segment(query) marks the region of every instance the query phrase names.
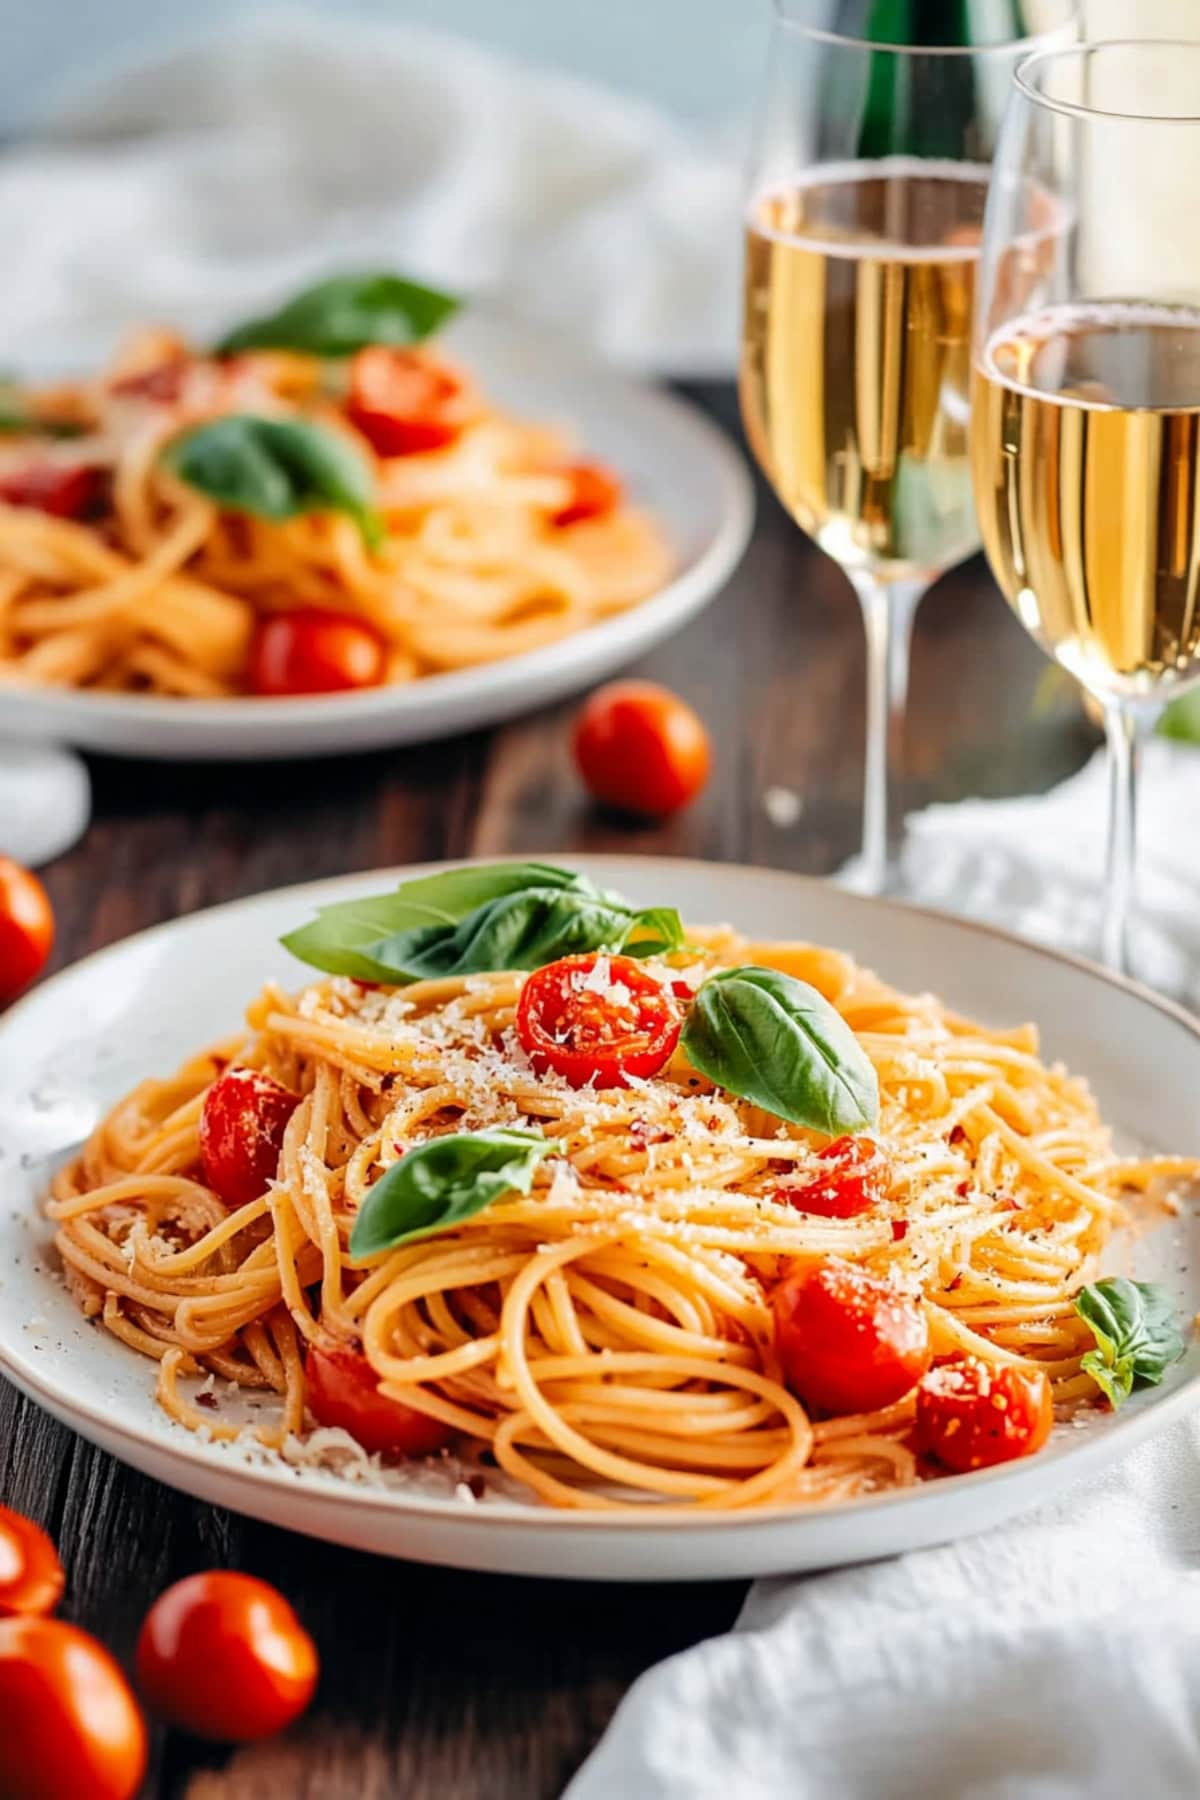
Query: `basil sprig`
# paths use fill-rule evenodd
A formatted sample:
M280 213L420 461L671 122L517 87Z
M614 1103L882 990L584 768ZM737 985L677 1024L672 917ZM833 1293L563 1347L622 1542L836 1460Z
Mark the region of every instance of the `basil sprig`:
M1119 1277L1106 1279L1082 1289L1075 1299L1076 1309L1096 1338L1095 1348L1083 1355L1081 1366L1094 1379L1116 1409L1128 1398L1135 1385L1160 1385L1167 1368L1182 1358L1187 1347L1169 1295L1162 1286Z
M572 953L605 951L644 956L680 949L684 940L679 914L672 908L635 909L617 895L600 890L583 875L545 864L527 863L464 868L405 882L395 892L320 908L316 919L281 939L296 957L326 972L389 985L475 973L534 969Z
M163 460L181 479L225 509L279 521L305 513L338 512L352 516L372 548L382 538L382 524L375 510L374 478L368 463L353 445L320 425L299 419L266 417L250 414L230 414L193 427L171 441Z
M529 1193L537 1167L546 1156L559 1152L560 1146L537 1131L499 1127L488 1131L459 1133L431 1139L407 1151L369 1190L353 1224L349 1252L358 1261L387 1251L403 1243L452 1229L509 1192Z
M681 1035L681 1044L693 1066L723 1088L783 1119L832 1135L863 1130L878 1121L879 1095L876 1071L847 1023L816 989L776 969L747 966L717 972L700 986Z
M369 272L334 276L305 289L273 313L253 319L228 332L215 348L220 355L256 349L286 349L332 358L344 357L373 344L406 346L427 338L452 316L461 304L456 298L388 272Z

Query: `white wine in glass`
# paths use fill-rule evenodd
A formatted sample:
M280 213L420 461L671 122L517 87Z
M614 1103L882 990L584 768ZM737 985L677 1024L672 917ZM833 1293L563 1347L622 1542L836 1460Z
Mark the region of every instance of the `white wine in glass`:
M1036 56L1018 70L987 217L972 377L972 464L983 542L1000 587L1025 628L1104 708L1110 753L1111 795L1107 909L1101 952L1115 968L1128 966L1138 748L1173 693L1200 680L1200 268L1182 280L1176 260L1147 241L1146 220L1163 211L1163 186L1200 166L1200 44L1148 42L1092 45ZM1052 199L1063 223L1032 255L1034 208L1044 217Z
M1001 0L989 9L946 0L777 0L775 35L746 217L741 404L750 446L779 497L800 526L845 570L861 601L867 638L867 745L862 854L854 883L876 893L896 885L901 820L891 790L900 766L912 620L918 601L938 575L979 548L968 457L972 313L992 150L1013 66L1037 44L1072 37L1076 10L1070 0Z

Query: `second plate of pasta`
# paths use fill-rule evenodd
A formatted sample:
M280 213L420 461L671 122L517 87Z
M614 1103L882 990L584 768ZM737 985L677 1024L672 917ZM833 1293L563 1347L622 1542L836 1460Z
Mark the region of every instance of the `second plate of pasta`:
M74 345L57 360L39 349L33 384L3 400L0 410L50 418L40 440L5 423L0 471L0 673L7 730L125 755L204 759L334 754L435 738L493 723L591 685L672 633L717 593L744 550L753 498L744 462L721 431L684 402L528 327L470 308L437 335L434 353L364 352L348 402L329 397L315 359L270 350L188 365L192 337L145 334L114 364L91 346ZM335 620L338 594L350 595L363 642L333 649L381 659L349 692L304 692L311 670L280 670L279 647L261 629L271 619ZM423 430L435 405L465 413L451 446L393 441L402 383L425 383ZM316 485L339 515L249 518L243 508L295 508L279 485ZM69 367L84 378L56 389L45 380ZM370 508L355 493L364 469L374 490Z

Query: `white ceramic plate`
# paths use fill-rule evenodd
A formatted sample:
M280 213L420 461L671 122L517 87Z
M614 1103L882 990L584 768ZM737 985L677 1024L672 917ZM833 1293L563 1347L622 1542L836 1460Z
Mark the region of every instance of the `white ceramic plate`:
M753 491L744 461L725 435L689 404L618 372L548 333L473 311L446 333L446 344L478 373L489 395L516 414L565 426L583 447L619 469L635 501L659 516L676 554L676 573L667 586L641 604L588 629L524 655L411 683L350 694L286 700L191 701L64 690L4 688L0 694L0 720L7 735L67 742L89 750L142 757L257 760L344 753L433 739L495 723L590 686L674 633L718 592L745 550L753 518ZM37 368L50 367L52 358L43 351Z
M326 1471L297 1470L240 1448L199 1442L156 1408L149 1364L101 1331L86 1326L48 1270L35 1204L54 1155L81 1138L108 1105L142 1075L166 1071L204 1042L227 1034L266 977L296 985L299 968L274 941L320 903L386 887L399 876L392 870L285 890L218 908L139 935L79 964L47 983L0 1021L0 1371L58 1418L131 1465L193 1495L318 1537L412 1559L504 1572L610 1579L706 1579L791 1571L865 1560L977 1531L1048 1497L1117 1456L1200 1400L1200 1343L1163 1383L1082 1430L1064 1428L1039 1458L827 1509L784 1509L684 1521L556 1511L521 1502L467 1503L422 1476L401 1475L387 1491L353 1485ZM1154 1148L1200 1153L1200 1025L1181 1012L1091 967L949 917L853 897L828 885L768 871L652 859L577 858L596 879L643 903L672 902L694 921L728 919L756 934L806 937L843 947L905 989L934 988L955 1006L995 1023L1039 1019L1047 1052L1089 1076L1107 1115L1123 1136ZM1190 1216L1140 1241L1133 1272L1166 1283L1189 1316L1200 1309L1200 1223Z

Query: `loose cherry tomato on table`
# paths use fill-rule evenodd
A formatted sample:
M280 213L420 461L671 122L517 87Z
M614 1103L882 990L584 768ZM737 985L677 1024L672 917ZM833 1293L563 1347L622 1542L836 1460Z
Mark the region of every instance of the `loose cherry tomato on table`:
M321 1426L342 1428L369 1453L392 1458L405 1458L432 1454L448 1442L453 1433L446 1424L379 1392L379 1379L364 1353L349 1345L317 1342L309 1346L305 1363L307 1407Z
M890 1171L890 1163L876 1142L868 1137L840 1136L817 1152L817 1159L830 1166L819 1173L804 1171L797 1184L779 1188L776 1196L803 1212L834 1218L852 1218L885 1198Z
M68 519L84 519L96 509L103 492L103 477L101 471L91 465L67 464L46 460L29 464L0 473L0 503L44 512L53 516Z
M377 686L383 679L385 660L383 641L371 627L351 616L321 609L300 609L271 615L259 623L250 648L250 687L256 695L270 697L325 693Z
M44 968L52 950L55 932L53 911L44 887L37 877L11 858L0 856L0 1004L7 1003L24 990Z
M204 1180L230 1207L240 1207L258 1198L276 1174L286 1126L301 1098L265 1073L249 1068L231 1067L213 1082L204 1100L199 1123L199 1142Z
M140 1786L146 1767L147 1741L144 1721L127 1683L115 1661L99 1643L76 1627L55 1619L27 1616L0 1619L0 1794L8 1800L130 1800Z
M690 706L668 690L648 681L614 682L596 691L585 703L577 719L573 740L574 758L586 787L597 800L623 810L652 817L668 816L691 803L707 782L711 761L709 738L702 722Z
M795 1272L779 1284L772 1297L777 1346L787 1386L803 1401L833 1415L873 1412L897 1402L914 1387L928 1369L931 1356L927 1320L920 1304L888 1282L872 1277L848 1262L833 1259Z
M294 1721L309 1704L319 1675L316 1649L290 1605L276 1589L261 1580L232 1571L210 1571L185 1578L166 1590L148 1611L136 1648L136 1673L139 1687L149 1704L169 1722L198 1736L224 1742L247 1742L273 1735Z
M555 467L553 472L565 478L570 484L568 499L552 514L553 523L560 527L606 516L620 504L623 494L622 483L613 472L600 463L581 461Z
M1006 1364L991 1365L979 1358L965 1357L940 1364L928 1371L918 1387L915 1435L918 1449L959 1474L1032 1455L1043 1447L1054 1423L1050 1382L1043 1371Z
M633 957L589 953L562 958L529 974L522 989L516 1015L517 1033L535 1071L553 1070L574 1086L623 1087L627 1077L646 1078L656 1074L670 1059L680 1036L682 1016L672 993Z
M346 411L351 423L365 436L380 456L387 457L440 450L453 442L477 415L480 403L467 377L461 371L421 350L378 345L359 350L352 361Z
M35 1522L0 1505L0 1617L19 1614L39 1615L52 1613L61 1598L65 1583L64 1572L52 1540Z

